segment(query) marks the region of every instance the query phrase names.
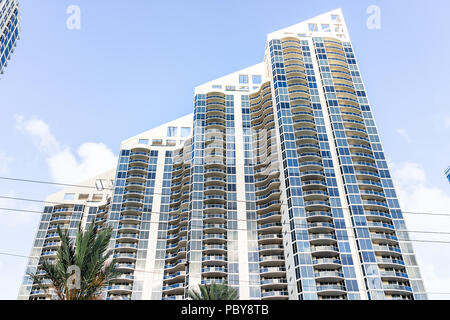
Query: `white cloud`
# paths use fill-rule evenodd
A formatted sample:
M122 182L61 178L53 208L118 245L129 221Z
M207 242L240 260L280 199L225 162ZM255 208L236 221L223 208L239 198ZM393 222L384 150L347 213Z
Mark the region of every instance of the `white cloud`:
M26 120L20 115L15 116L17 129L30 135L39 151L45 154L47 163L54 182L71 183L79 182L108 170L115 167L117 163L117 159L111 150L105 144L89 142L81 144L74 155L70 147L64 145L53 136L48 125L44 121L37 119Z
M16 128L29 134L32 136L34 142L41 152L51 152L56 150L60 147L59 143L56 139L51 133L48 125L44 121L37 119L33 119L25 121L23 116L19 115L15 115L16 124Z
M412 212L450 214L450 195L449 191L440 189L429 182L426 172L419 164L413 163L403 163L399 165L390 164L400 203L403 210L408 230L415 231L450 232L450 216L443 216L414 214ZM424 280L425 286L428 292L445 292L450 293L450 275L447 270L450 263L450 256L444 253L450 249L450 243L417 242L413 242L417 258ZM410 235L413 240L429 240L450 241L450 235L419 233L411 232ZM444 295L430 294L428 298L435 299L450 299L450 295Z
M59 182L70 183L82 181L114 167L117 163L117 158L107 146L101 143L84 143L77 149L77 154L79 161L69 148L65 148L61 151L56 153L48 158L47 162L54 180Z
M450 128L450 116L445 116L444 119L444 123L445 127Z
M406 131L406 130L400 128L396 129L396 131L399 135L400 134L410 145L413 142L409 135Z
M5 154L4 152L0 151L0 174L5 174L9 172L9 167L10 163L14 160L13 158Z

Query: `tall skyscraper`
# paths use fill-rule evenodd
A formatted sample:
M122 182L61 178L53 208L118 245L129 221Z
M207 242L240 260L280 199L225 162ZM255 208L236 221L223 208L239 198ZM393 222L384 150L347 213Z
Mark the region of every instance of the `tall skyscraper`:
M122 275L113 281L104 293L107 299L185 299L189 289L196 289L199 284L225 283L238 289L241 299L350 299L423 299L427 298L368 100L341 10L339 9L268 35L264 62L196 87L193 114L130 139L122 143L113 186L102 204L87 205L92 196L86 190L64 191L50 198L45 208L32 254L28 272L40 272L39 260L54 256L58 243L53 230L58 223L72 229L79 223L100 223L115 229L111 247ZM26 276L19 298L46 298L39 287ZM64 193L77 200L63 200Z
M0 0L0 74L3 74L4 66L6 68L7 62L10 58L15 46L16 46L16 42L19 38L19 33L20 29L19 22L19 7L18 0Z
M450 166L446 169L445 174L450 183Z

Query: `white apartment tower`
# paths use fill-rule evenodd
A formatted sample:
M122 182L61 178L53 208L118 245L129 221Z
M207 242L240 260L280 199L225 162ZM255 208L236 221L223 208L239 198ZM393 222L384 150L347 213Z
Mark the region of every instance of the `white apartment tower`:
M427 298L368 100L341 10L339 9L268 35L263 62L199 86L195 89L194 113L122 142L117 168L86 183L91 188L65 190L48 198L27 271L39 273L39 260L54 258L58 243L53 231L57 223L72 229L80 223L97 223L112 227L114 232L111 249L122 274L105 289L105 299L186 299L188 290L212 283L223 283L237 288L241 299L319 300L326 299L368 300L401 299L410 300ZM41 289L26 276L18 298L25 299L47 298ZM94 188L99 179L111 187Z
M0 0L0 74L3 74L4 69L6 66L16 45L17 40L19 39L20 25L19 7L18 0Z

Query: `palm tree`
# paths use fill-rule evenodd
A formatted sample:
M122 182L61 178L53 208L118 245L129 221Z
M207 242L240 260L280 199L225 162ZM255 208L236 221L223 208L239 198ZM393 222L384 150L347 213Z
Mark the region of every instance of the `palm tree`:
M238 292L235 288L225 285L221 284L217 284L213 283L209 285L199 285L199 292L192 290L189 291L189 297L194 300L238 300L239 296L238 297Z
M51 281L48 288L42 287L42 279L33 274L29 274L36 283L44 290L48 293L49 288L53 288L59 300L96 300L101 299L102 289L108 284L111 279L120 274L114 265L114 259L108 263L113 251L107 251L109 242L112 234L112 229L109 228L99 231L93 222L85 232L80 227L74 245L72 240L69 238L67 230L62 231L59 226L57 230L61 243L57 253L56 263L50 263L46 260L43 261L41 267L46 273L45 278ZM80 272L80 284L79 288L72 289L67 283L73 279L68 271L70 266L75 266L79 268Z

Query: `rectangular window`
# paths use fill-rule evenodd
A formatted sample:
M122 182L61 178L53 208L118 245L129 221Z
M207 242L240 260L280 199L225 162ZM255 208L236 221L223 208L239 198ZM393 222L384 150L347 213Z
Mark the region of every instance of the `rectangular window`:
M71 193L66 193L64 196L64 200L75 200L75 194Z
M168 127L167 132L167 137L176 137L177 135L178 128L176 127Z
M169 140L169 138L166 142L167 145L171 145L172 146L176 145L176 140Z
M318 31L318 27L317 24L309 23L311 24L308 24L309 31L312 32L316 32Z
M147 139L139 139L139 144L149 144L149 140Z
M186 138L184 137L189 137L191 133L191 128L187 127L182 127L181 130L181 137Z
M101 201L103 199L103 195L101 194L94 194L92 198L92 201L97 202Z
M254 75L253 74L252 79L253 84L261 84L262 80L262 79L261 75Z
M239 83L242 84L248 84L248 75L239 75Z

